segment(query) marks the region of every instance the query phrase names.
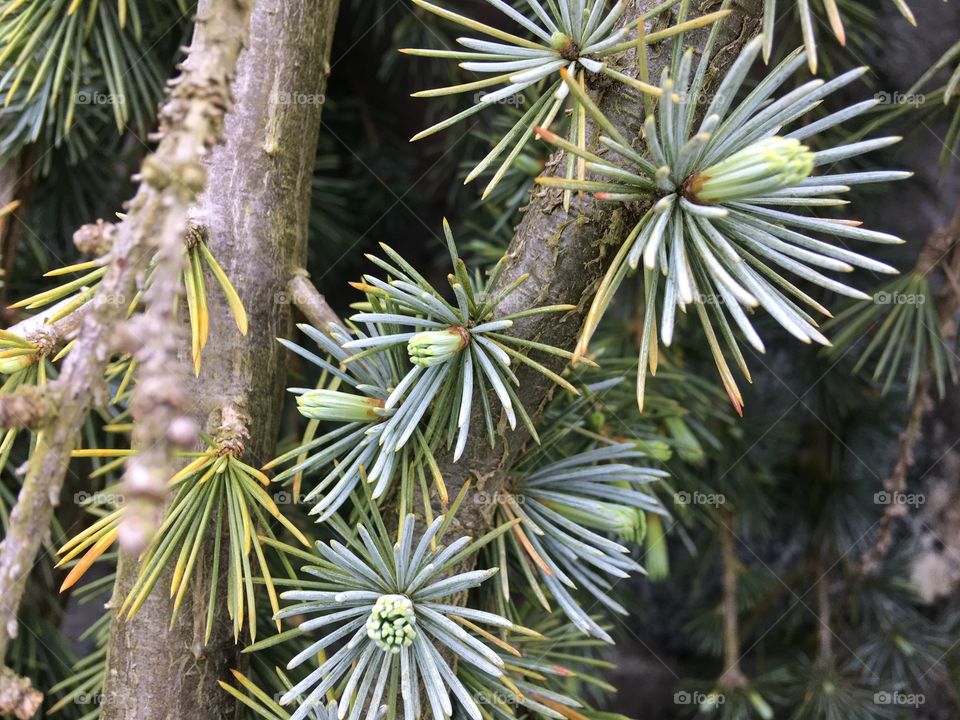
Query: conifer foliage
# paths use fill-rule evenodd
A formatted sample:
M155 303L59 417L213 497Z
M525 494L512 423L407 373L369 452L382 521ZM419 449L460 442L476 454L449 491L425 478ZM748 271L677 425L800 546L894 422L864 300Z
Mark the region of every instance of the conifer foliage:
M958 376L960 210L947 207L940 231L877 211L911 185L915 125L942 136L941 173L960 142L960 41L952 39L891 108L874 87L885 80L851 53L924 18L919 2L838 0L400 0L310 0L266 11L291 22L269 58L255 55L265 16L243 0L0 0L0 253L5 327L0 334L0 717L122 718L139 683L168 679L204 712L249 720L615 720L630 717L686 718L836 720L956 715L958 615L925 580L945 512L902 523L922 502L921 437L934 402L948 403ZM641 707L617 699L615 683L644 651L673 676L649 682ZM262 155L214 186L234 120ZM334 59L317 63L315 95L257 73L290 72L334 41ZM256 214L280 217L272 255L239 253ZM322 138L317 156L300 157L281 120L301 113ZM231 215L207 210L244 172L273 199L230 197ZM330 35L304 39L295 17L326 7ZM201 673L160 666L187 643ZM147 627L156 656L133 657ZM839 42L818 44L821 24Z

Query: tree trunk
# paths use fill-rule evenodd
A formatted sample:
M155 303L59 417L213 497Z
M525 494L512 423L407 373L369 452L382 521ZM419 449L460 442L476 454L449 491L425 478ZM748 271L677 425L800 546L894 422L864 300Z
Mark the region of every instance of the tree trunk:
M226 143L211 153L207 189L193 218L207 235L207 244L240 293L249 316L249 334L241 337L217 284L209 277L210 337L204 352L201 376L190 388L196 419L211 436L224 431L247 440L245 460L257 466L272 456L284 393L286 360L275 338L291 334L291 311L284 292L293 271L305 263L310 188L330 51L339 0L257 0L251 21L249 48L242 54L233 88L236 104L226 119ZM209 644L203 645L211 557L203 557L198 565L187 599L175 625L169 629L172 602L168 597L169 577L162 579L140 612L131 621L113 620L104 693L103 720L164 720L236 718L237 705L217 684L236 664L239 647L233 639L224 597ZM121 556L112 606L117 608L137 575L136 559ZM223 595L227 586L223 561L218 588ZM198 15L202 18L210 0L201 0Z

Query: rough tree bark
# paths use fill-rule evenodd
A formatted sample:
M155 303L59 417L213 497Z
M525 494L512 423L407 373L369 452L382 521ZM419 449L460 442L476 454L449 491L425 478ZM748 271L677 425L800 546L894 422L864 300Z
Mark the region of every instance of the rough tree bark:
M208 188L193 216L212 251L240 293L249 316L250 333L240 336L221 293L210 279L210 334L199 380L188 389L196 405L192 414L210 435L245 444L245 460L258 466L272 456L285 386L285 356L275 338L289 336L292 330L287 283L305 261L310 188L330 51L339 0L257 0L251 21L249 46L241 56L234 88L235 107L227 117L226 142L210 156ZM239 648L234 642L224 600L209 644L203 645L211 556L202 559L188 598L175 626L168 630L172 604L165 591L170 579L161 579L147 603L131 621L113 620L102 720L180 720L184 718L233 718L239 712L236 703L216 685L235 664ZM112 606L117 606L136 578L136 560L122 555ZM201 0L199 12L201 17L212 2ZM225 576L217 586L225 593Z

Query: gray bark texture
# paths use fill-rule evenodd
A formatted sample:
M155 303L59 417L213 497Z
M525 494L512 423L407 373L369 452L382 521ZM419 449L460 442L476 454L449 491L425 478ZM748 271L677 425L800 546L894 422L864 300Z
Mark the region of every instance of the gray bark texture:
M209 183L194 216L211 250L240 293L249 317L249 334L240 336L217 284L209 276L210 338L204 352L200 378L188 388L193 407L191 413L207 433L245 445L245 460L257 467L272 456L284 392L286 359L276 338L291 335L291 311L286 288L293 272L305 263L310 187L329 58L339 0L257 0L251 20L249 46L241 56L234 86L235 106L226 118L226 142L208 158ZM211 556L200 559L186 602L174 626L169 628L172 604L168 596L169 576L160 580L148 601L131 621L113 619L102 714L103 720L167 720L237 718L238 706L217 684L235 666L248 629L235 645L224 599L209 644L203 645ZM112 605L117 607L137 576L136 559L122 555ZM211 8L211 0L200 0L199 17ZM218 587L225 592L224 560Z

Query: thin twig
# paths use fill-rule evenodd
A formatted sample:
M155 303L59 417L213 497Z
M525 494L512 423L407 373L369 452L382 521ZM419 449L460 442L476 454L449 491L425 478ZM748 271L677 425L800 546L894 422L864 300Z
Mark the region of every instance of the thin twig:
M723 573L723 595L722 604L723 626L724 669L719 681L720 686L726 689L742 688L748 683L740 665L741 649L738 610L738 578L740 570L740 562L736 553L736 538L734 530L735 518L732 512L722 510L719 531L720 551Z
M818 578L816 594L819 624L818 629L818 661L823 669L832 669L834 664L832 618L832 610L830 592L829 570L826 565L821 553L818 557L816 568Z
M932 371L929 365L923 369L913 401L909 407L905 427L900 436L896 459L890 475L884 482L884 489L889 495L889 501L879 523L875 542L863 556L858 573L861 577L871 573L889 551L897 519L907 514L908 506L897 499L906 491L909 474L915 460L915 446L922 434L923 421L928 413L935 405L931 396L932 384ZM929 236L919 256L915 271L925 276L939 270L944 278L944 284L936 299L941 334L945 343L950 344L956 336L956 314L960 308L960 289L957 284L958 266L960 262L960 204L950 222Z
M345 327L343 322L329 305L310 279L306 270L298 269L291 278L287 286L290 301L303 313L312 326L324 333L328 334L330 325Z
M112 355L112 339L133 295L137 274L143 270L156 248L154 239L161 238L165 244L185 232L187 211L205 182L206 174L200 160L222 136L224 116L230 103L230 81L244 43L251 9L248 0L220 0L209 17L200 19L191 54L160 113L163 136L155 152L147 156L142 164L141 183L123 222L119 224L108 270L97 290L92 311L85 315L75 346L64 362L61 375L50 385L61 399L58 416L38 432L22 490L10 516L8 534L0 546L0 657L4 657L10 640L17 634L17 614L27 580L48 528L80 430L90 407L105 398L104 370Z

